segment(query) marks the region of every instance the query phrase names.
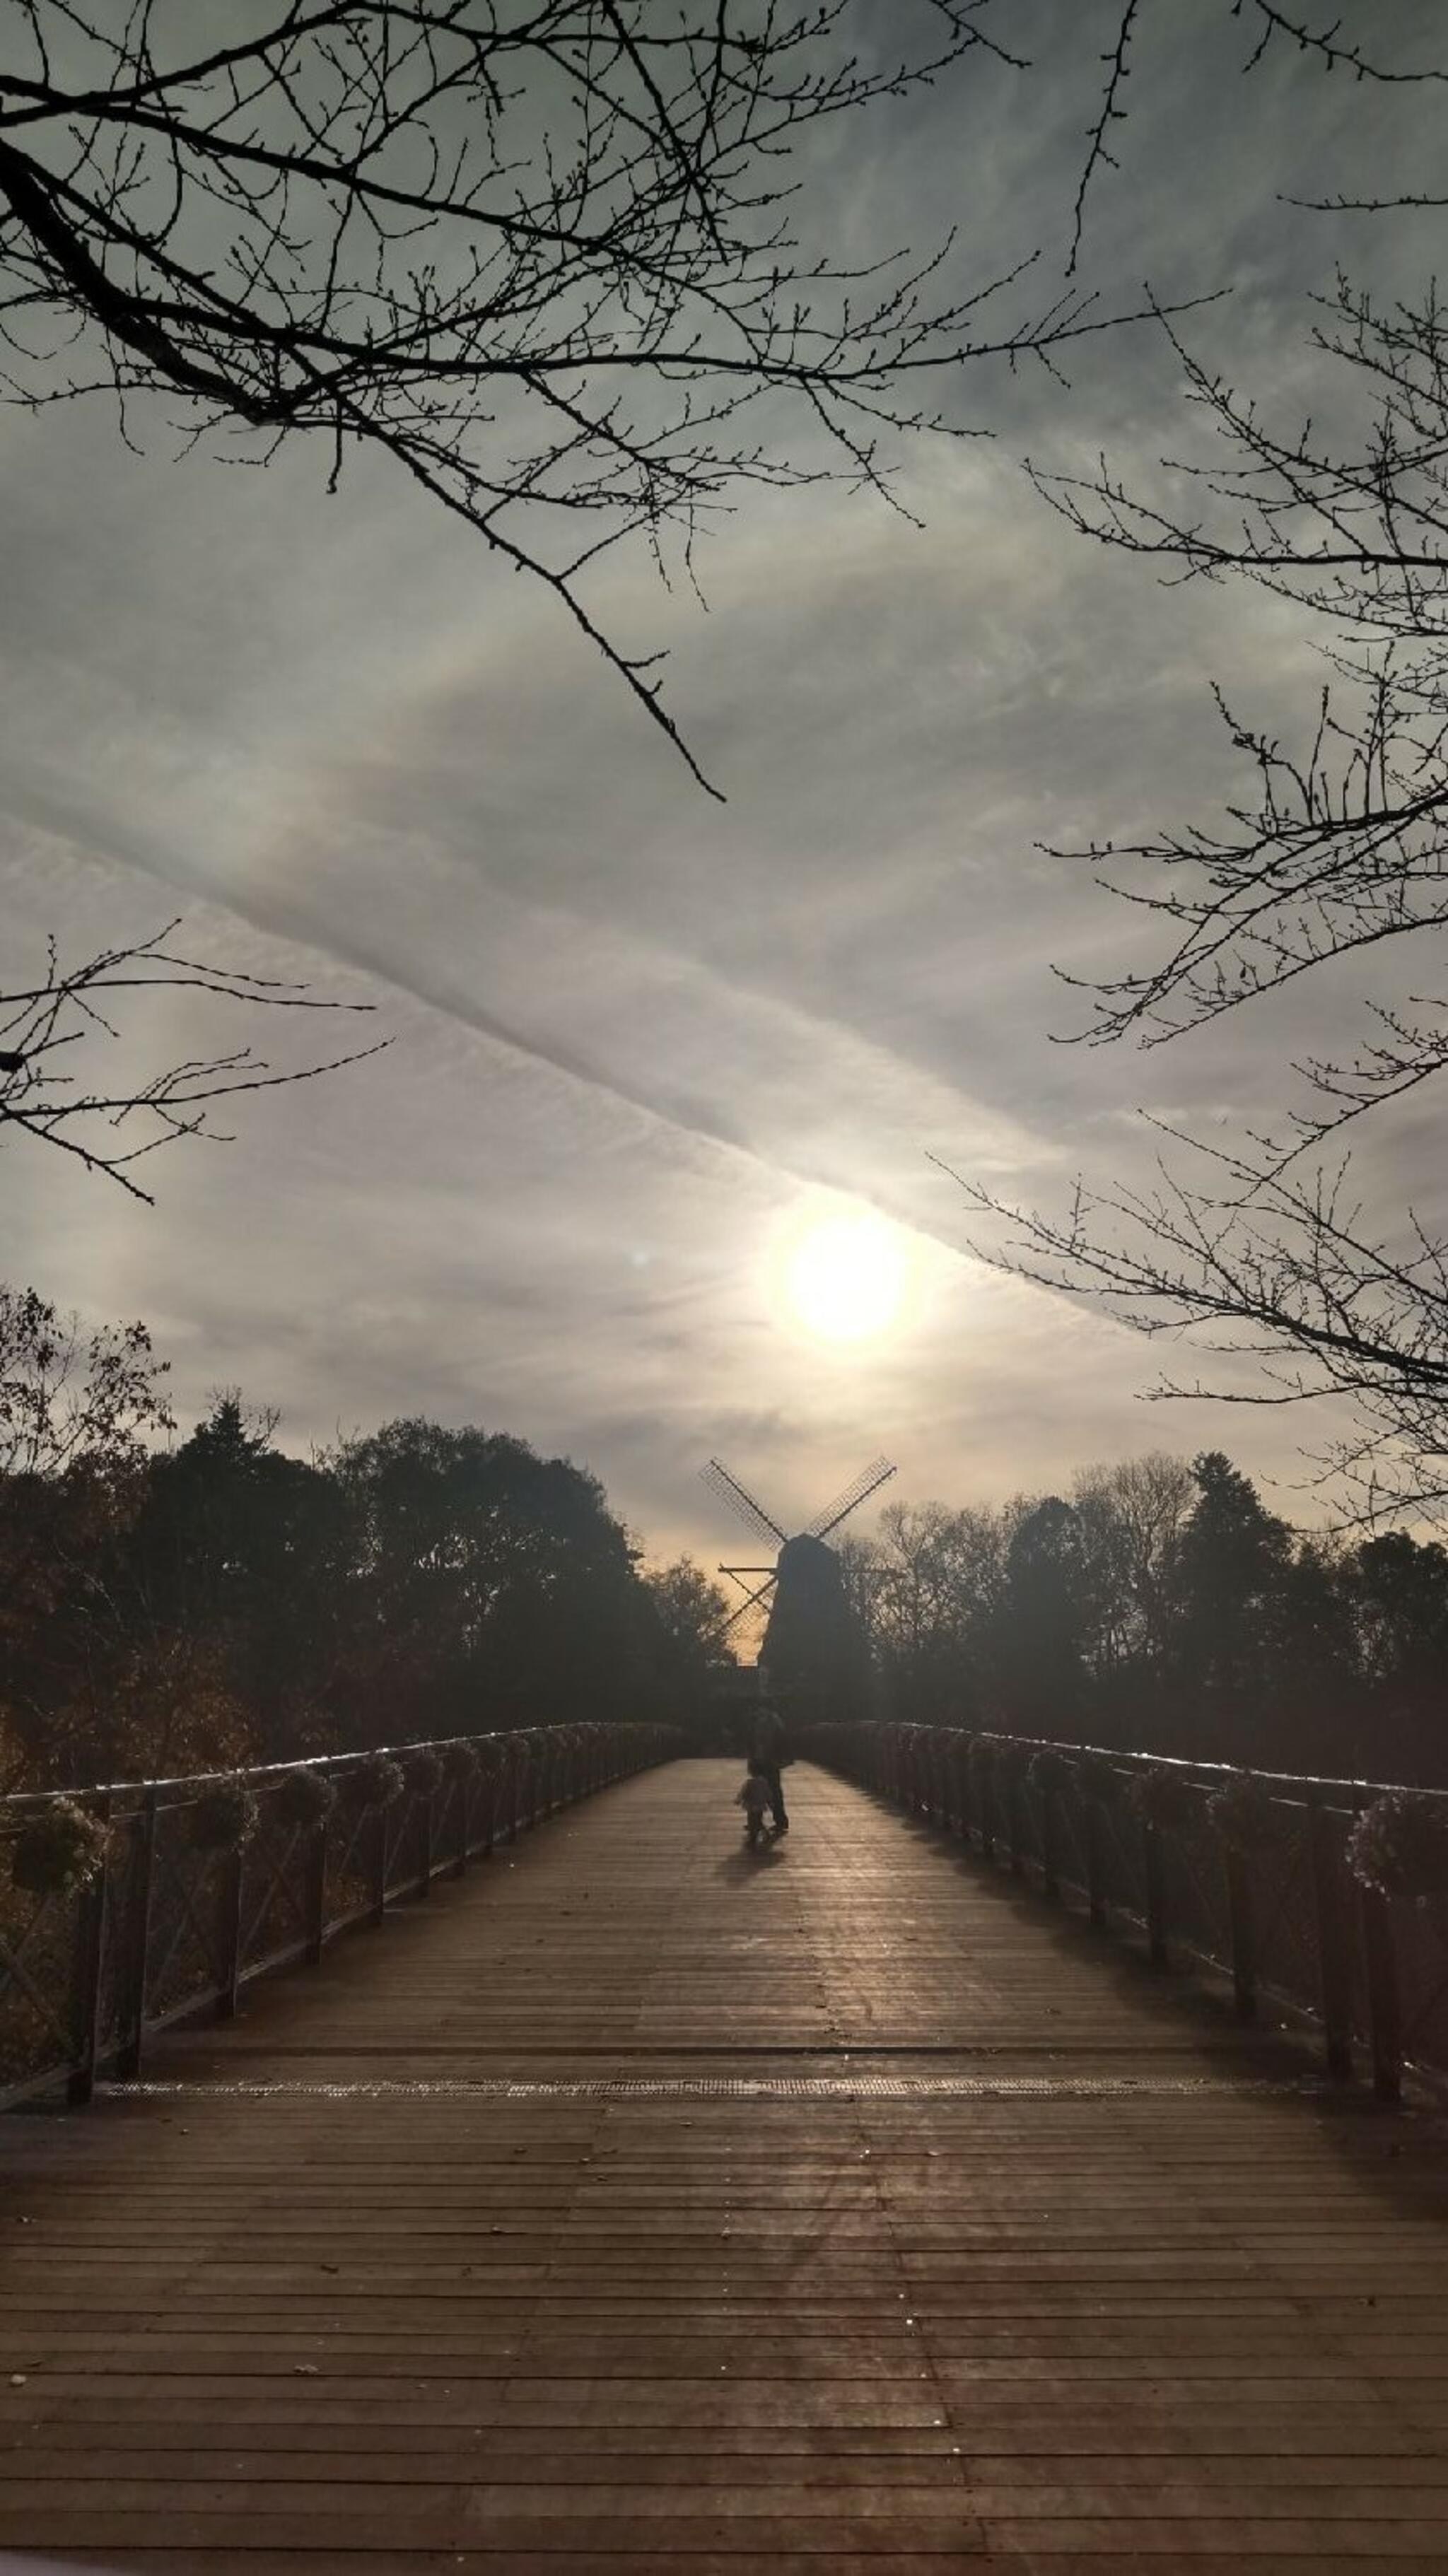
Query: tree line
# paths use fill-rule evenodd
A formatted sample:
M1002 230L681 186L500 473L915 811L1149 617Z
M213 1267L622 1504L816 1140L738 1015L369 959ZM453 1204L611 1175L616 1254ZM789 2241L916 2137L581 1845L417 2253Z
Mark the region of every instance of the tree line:
M83 1335L32 1290L0 1289L0 1790L211 1769L573 1717L659 1717L720 1741L716 1689L731 1604L689 1557L650 1567L595 1476L508 1433L406 1417L301 1459L278 1445L275 1417L224 1391L185 1438L177 1438L162 1362L141 1323ZM1448 1786L1448 1549L1400 1530L1366 1537L1293 1529L1219 1451L1184 1460L1162 1452L1080 1472L1069 1491L998 1506L890 1505L874 1538L843 1540L837 1556L879 1710L915 1722L964 1724L1278 1769Z
M1400 1530L1351 1539L1327 1531L1299 1532L1266 1507L1250 1479L1219 1451L1186 1462L1163 1452L1081 1472L1068 1497L1021 1498L998 1508L892 1504L875 1538L846 1540L840 1550L850 1597L870 1644L879 1708L909 1722L964 1724L1279 1770L1448 1786L1448 1550Z
M195 1771L501 1727L623 1716L680 1720L700 1707L729 1605L688 1559L650 1569L594 1475L506 1433L405 1418L302 1460L276 1445L276 1418L225 1391L187 1437L177 1440L161 1362L142 1324L84 1335L31 1290L0 1289L0 1790Z

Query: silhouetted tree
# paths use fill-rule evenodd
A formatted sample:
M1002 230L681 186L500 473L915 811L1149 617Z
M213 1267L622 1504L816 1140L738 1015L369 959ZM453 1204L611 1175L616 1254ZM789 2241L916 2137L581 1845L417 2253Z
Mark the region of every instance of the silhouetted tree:
M637 1679L634 1552L595 1478L563 1459L541 1459L523 1440L407 1419L344 1446L327 1462L354 1520L355 1576L349 1592L349 1635L341 1650L337 1701L374 1741L411 1731L441 1733L487 1723L552 1722L586 1707L595 1714L625 1711Z
M0 1286L0 1789L29 1768L41 1733L56 1740L84 1724L56 1683L68 1655L64 1604L96 1589L117 1539L141 1506L146 1441L172 1423L164 1387L167 1364L156 1358L145 1325L104 1327L90 1334L33 1290Z
M346 1733L330 1708L350 1635L348 1604L355 1559L353 1515L336 1478L274 1446L272 1417L249 1414L236 1391L228 1391L182 1446L151 1461L145 1502L128 1540L125 1572L138 1628L206 1641L237 1700L247 1709L258 1748L281 1755L328 1748Z
M1188 1463L1160 1451L1148 1455L1082 1471L1073 1482L1072 1497L1092 1608L1087 1656L1098 1687L1115 1689L1128 1674L1145 1681L1160 1671L1168 1639L1170 1587L1180 1533L1197 1495Z
M1193 1461L1197 1499L1178 1540L1173 1563L1169 1676L1175 1741L1199 1745L1203 1755L1265 1763L1262 1736L1271 1722L1272 1687L1278 1673L1283 1591L1293 1550L1289 1526L1265 1510L1250 1480L1220 1452L1208 1452Z
M1437 1542L1420 1543L1403 1531L1374 1536L1359 1547L1346 1570L1366 1706L1359 1762L1370 1762L1375 1744L1393 1744L1401 1776L1440 1783L1448 1776L1448 1552Z
M939 1503L896 1504L884 1508L875 1540L847 1538L838 1549L847 1591L872 1645L886 1705L894 1716L918 1722L982 1723L995 1707L1006 1536L1001 1515L975 1509L951 1510Z
M1001 1682L1003 1706L1010 1724L1022 1732L1060 1738L1081 1734L1088 1700L1088 1654L1095 1626L1092 1573L1079 1516L1068 1502L1049 1495L1018 1514L1006 1550L1004 1595L1001 1610Z
M641 1569L641 1610L645 1623L642 1686L647 1691L651 1712L671 1722L703 1731L718 1724L713 1698L720 1667L734 1663L727 1634L733 1607L721 1588L686 1554L666 1565Z

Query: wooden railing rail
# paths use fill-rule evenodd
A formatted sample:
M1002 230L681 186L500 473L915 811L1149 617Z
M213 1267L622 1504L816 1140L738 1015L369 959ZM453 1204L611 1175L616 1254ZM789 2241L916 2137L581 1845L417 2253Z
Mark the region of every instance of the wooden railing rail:
M798 1750L962 1839L986 1862L1033 1886L1046 1901L1075 1903L1094 1927L1143 1941L1153 1965L1203 1965L1231 1980L1236 2012L1245 2021L1284 2007L1317 2028L1327 2072L1344 2081L1366 2057L1379 2097L1397 2098L1405 2066L1448 2075L1448 1793L1408 1791L1386 1783L1265 1774L1041 1738L874 1721L806 1728ZM1364 1882L1361 1820L1381 1819L1387 1884Z
M340 1932L384 1917L399 1900L427 1898L437 1877L454 1877L559 1809L677 1753L681 1740L668 1728L641 1722L599 1722L436 1739L314 1761L0 1799L0 2107L64 2086L72 2104L87 2102L102 2071L134 2080L150 2036L207 2008L228 2018L251 1980L296 1963L315 1965Z

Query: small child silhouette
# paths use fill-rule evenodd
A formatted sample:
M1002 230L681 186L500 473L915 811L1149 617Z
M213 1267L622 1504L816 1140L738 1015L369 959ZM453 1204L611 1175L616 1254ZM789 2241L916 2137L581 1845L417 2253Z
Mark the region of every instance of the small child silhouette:
M757 1843L763 1831L766 1811L771 1806L771 1788L768 1779L751 1769L736 1796L736 1803L744 1809L746 1838L751 1846Z

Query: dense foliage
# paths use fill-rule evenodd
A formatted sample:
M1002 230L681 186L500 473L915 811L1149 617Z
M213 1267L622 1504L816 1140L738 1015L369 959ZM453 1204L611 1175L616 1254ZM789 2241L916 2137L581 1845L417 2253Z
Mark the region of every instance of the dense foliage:
M843 1546L847 1584L874 1643L881 1707L900 1719L1001 1729L1281 1770L1448 1785L1448 1549L1398 1531L1351 1545L1320 1532L1302 1535L1266 1509L1250 1480L1218 1452L1190 1464L1161 1455L1081 1474L1069 1498L1021 1499L1000 1509L891 1506L876 1537Z
M728 1605L689 1561L648 1571L592 1475L505 1434L402 1420L306 1461L278 1447L272 1422L227 1393L187 1438L164 1452L146 1444L170 1422L157 1391L161 1372L141 1327L81 1343L39 1299L21 1296L1 1305L0 1425L12 1430L0 1467L0 1789L197 1770L580 1717L698 1717Z

